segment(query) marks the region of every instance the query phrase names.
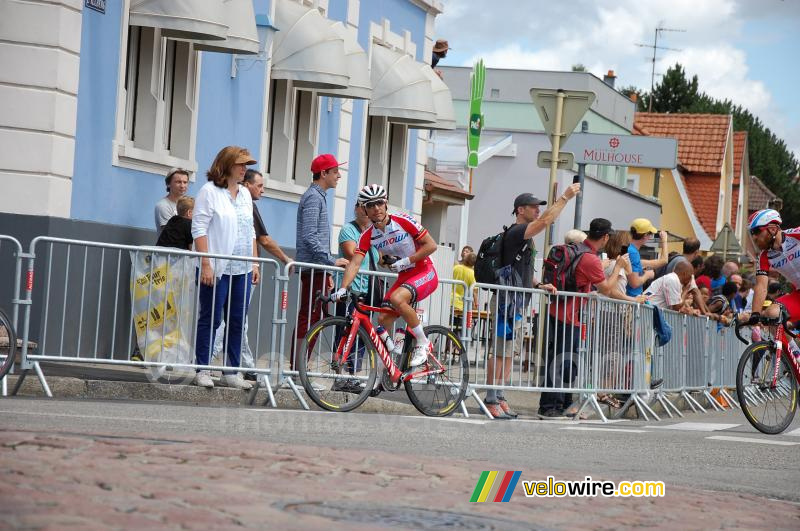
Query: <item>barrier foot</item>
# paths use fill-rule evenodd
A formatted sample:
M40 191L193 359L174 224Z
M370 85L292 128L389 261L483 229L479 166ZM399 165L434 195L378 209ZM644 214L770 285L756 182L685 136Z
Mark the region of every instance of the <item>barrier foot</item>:
M11 392L11 396L16 396L24 381L28 373L29 369L23 369L19 374L16 384Z
M273 408L277 408L271 384L269 380L269 375L265 375L259 374L257 377L256 382L250 392L248 399L248 405L254 405L259 388L263 386L267 390L268 398L260 406L266 406L268 401Z
M264 375L264 382L265 386L268 396L268 400L273 409L274 408L277 409L277 406L273 391L272 386L269 380L269 375ZM266 401L261 405L266 405Z
M755 405L759 405L763 404L763 397L758 393L750 389L745 389L745 394L747 395L747 399Z
M707 413L706 409L701 406L688 392L682 390L681 395L686 401L694 412L698 412L698 407L703 413Z
M481 410L486 416L488 418L493 420L494 418L488 410L485 404L481 399L476 391L473 388L471 391L472 396L478 404L478 405Z
M741 409L741 408L737 401L729 394L727 390L723 388L722 390L721 388L721 393L732 407L731 406L732 410L734 408Z
M465 418L469 418L469 414L467 410L466 406L463 400L459 403L462 414Z
M591 393L584 401L577 411L575 416L575 420L579 420L581 412L585 409L587 405L591 405L594 410L596 411L600 418L604 423L608 423L608 419L605 415L597 399L597 395L595 393Z
M684 416L674 404L662 393L658 393L656 397L659 402L662 406L670 418L675 418L674 417L671 411L674 411L679 417L683 418Z
M630 407L635 404L632 393L627 400L623 405L616 413L613 417L614 419L618 419L622 418Z
M41 385L45 393L48 398L53 398L51 391L39 363L35 361L34 368L36 372Z
M299 389L293 381L291 377L287 376L284 380L284 383L288 385L300 403L304 410L310 410L308 404L302 395Z
M641 413L645 420L649 420L647 413L648 413L657 421L661 421L660 417L656 414L642 398L636 394L633 394L634 402L637 406L637 410Z
M709 403L714 410L719 411L723 411L726 409L718 403L716 399L712 396L708 390L704 390L703 395Z

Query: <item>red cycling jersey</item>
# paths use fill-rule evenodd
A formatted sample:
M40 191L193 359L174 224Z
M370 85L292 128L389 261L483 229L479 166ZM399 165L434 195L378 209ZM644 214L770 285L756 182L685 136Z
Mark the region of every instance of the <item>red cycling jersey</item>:
M389 215L389 219L384 230L372 225L361 235L355 252L365 256L371 246L376 248L381 254L404 258L409 258L419 249L419 241L429 232L412 217L405 214ZM384 305L389 305L388 301L395 290L402 287L411 292L412 296L411 303L421 301L433 293L438 285L438 277L432 262L427 256L426 258L414 264L410 264L399 272L398 279L388 291L384 300Z
M791 229L783 230L783 242L780 250L769 249L761 252L759 258L757 275L766 275L771 270L776 270L794 286L794 292L777 299L788 311L792 320L800 319L800 291L797 291L800 286L800 227Z
M758 263L759 267L757 274L766 274L773 269L777 271L792 284L797 289L800 285L800 227L796 228L783 230L783 242L780 250L769 249L761 252Z

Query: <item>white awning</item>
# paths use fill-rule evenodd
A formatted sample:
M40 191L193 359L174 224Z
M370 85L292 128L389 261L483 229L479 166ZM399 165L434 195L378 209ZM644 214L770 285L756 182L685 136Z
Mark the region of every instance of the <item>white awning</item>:
M225 40L194 40L194 46L195 50L238 54L259 54L259 40L256 26L254 10L252 0L224 0L225 21L229 28Z
M452 130L456 128L456 121L451 92L447 86L432 69L428 64L421 64L420 68L425 76L430 80L432 86L433 98L433 102L436 114L436 122L433 124L422 124L414 127L427 129Z
M323 17L317 9L308 8L289 0L276 0L275 25L278 30L275 35L272 54L272 78L293 80L298 87L313 89L340 89L347 88L349 84L349 72L344 49L344 39L331 28L330 22Z
M348 87L343 89L320 90L318 94L353 99L370 99L372 94L372 87L370 79L369 62L367 53L363 50L354 37L347 29L342 22L335 22L330 26L336 33L344 39L344 49L350 78Z
M129 12L129 25L158 28L162 30L162 35L167 37L194 40L224 40L229 32L223 2L203 0L131 0Z
M398 53L375 43L372 47L371 70L371 78L373 93L369 106L369 114L373 116L386 116L391 122L411 124L431 124L437 121L437 115L434 107L431 81L424 75L419 64L409 55Z

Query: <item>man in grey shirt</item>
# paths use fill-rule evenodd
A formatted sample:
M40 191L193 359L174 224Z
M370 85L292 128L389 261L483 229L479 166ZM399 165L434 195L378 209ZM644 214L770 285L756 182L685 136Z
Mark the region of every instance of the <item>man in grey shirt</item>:
M313 182L300 199L297 212L296 253L295 261L304 263L343 267L348 264L348 260L342 258L334 259L330 252L331 245L326 196L326 190L335 188L341 176L339 170L340 164L332 154L321 154L312 161L311 168ZM304 337L311 323L318 321L321 316L321 307L313 302L316 292L328 292L332 287L332 277L329 272L304 268L300 268L300 278L301 286L297 322L293 337L291 367L295 369L295 347Z
M173 216L177 215L177 202L179 198L185 195L188 189L189 176L189 172L181 168L173 168L167 174L165 181L166 188L168 195L159 200L156 204L154 212L156 231L160 234L162 229Z

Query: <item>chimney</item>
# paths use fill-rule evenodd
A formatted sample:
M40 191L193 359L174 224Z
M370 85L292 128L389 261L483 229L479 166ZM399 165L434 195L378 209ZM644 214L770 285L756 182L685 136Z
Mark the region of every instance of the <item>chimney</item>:
M607 74L604 76L603 81L611 87L614 88L615 86L615 82L616 78L615 74L613 70L609 70Z
M635 92L631 92L629 96L629 98L632 102L636 103L638 100L638 94Z

